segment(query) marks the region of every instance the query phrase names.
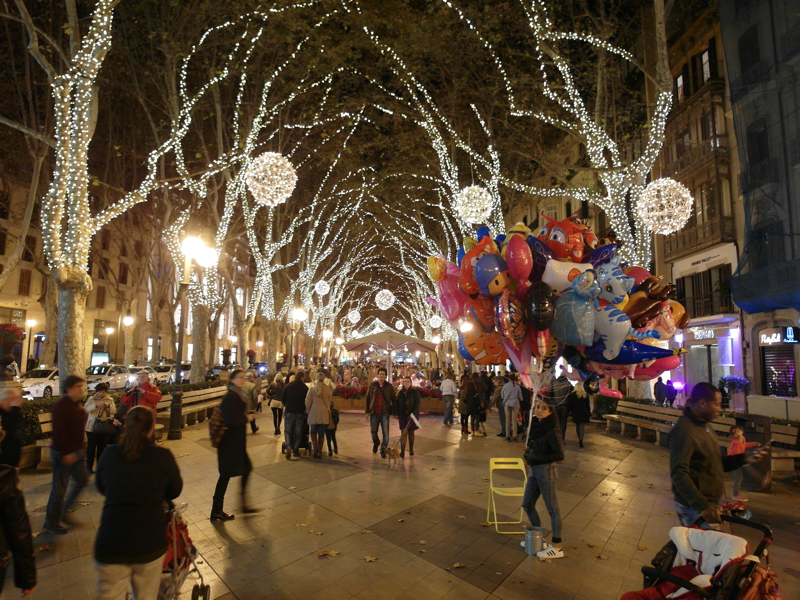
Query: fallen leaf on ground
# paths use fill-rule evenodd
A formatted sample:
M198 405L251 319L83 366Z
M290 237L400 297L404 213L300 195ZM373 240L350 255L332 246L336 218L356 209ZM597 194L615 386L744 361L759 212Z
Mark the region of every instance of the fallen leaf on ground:
M398 519L398 522L405 522L405 520L403 519Z
M436 470L436 468L431 468L428 470Z
M604 492L599 495L604 496L608 496L609 494L610 493L606 493Z
M427 550L425 549L421 549L417 552L422 553L427 553Z
M184 454L179 454L175 455L175 458L178 458L187 456L191 453L182 453Z
M422 540L418 542L420 545L425 545L428 543L424 540Z
M373 502L373 505L378 506L382 504L381 502Z
M608 560L608 556L601 555L597 555L595 556L601 560Z
M483 494L483 492L481 491L475 491L472 493L477 494Z
M455 563L452 567L457 569L460 568L463 568L467 565L460 563Z
M376 557L368 556L364 556L366 557L363 557L366 562L375 562L379 559Z
M618 472L614 472L617 474L622 474L622 472L616 471Z
M676 513L673 511L665 511L664 514L669 515L673 515Z
M482 477L481 480L484 481L489 481L489 478Z
M333 551L317 549L316 553L318 557L329 556L334 557L338 556L342 552L333 550Z
M54 546L50 544L46 544L38 548L39 551L50 551L54 550Z
M306 527L309 525L306 523L296 523L296 527L300 528L301 527Z
M646 546L640 546L642 545L638 546L637 545L637 550L640 551L648 550Z
M323 535L323 532L314 532L316 536L317 535L319 536Z
M587 543L587 546L594 549L595 545L591 543Z
M289 485L288 490L293 490L297 489L296 486L290 486Z
M491 523L487 522L482 522L480 525L480 526L485 527L490 527L491 525ZM797 524L800 525L800 523Z
M364 534L369 534L374 533L370 530L363 530L359 533Z
M578 546L574 546L571 548L577 550L578 548Z
M630 478L636 478L637 476L638 475L632 474L627 476Z
M460 519L464 519L467 518L463 515L458 515L457 518Z

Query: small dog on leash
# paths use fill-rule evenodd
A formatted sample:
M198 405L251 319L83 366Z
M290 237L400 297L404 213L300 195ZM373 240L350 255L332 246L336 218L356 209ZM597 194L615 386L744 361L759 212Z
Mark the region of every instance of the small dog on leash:
M385 452L388 459L387 463L387 467L392 467L391 462L394 461L396 467L399 463L399 459L400 451L396 448L387 447Z

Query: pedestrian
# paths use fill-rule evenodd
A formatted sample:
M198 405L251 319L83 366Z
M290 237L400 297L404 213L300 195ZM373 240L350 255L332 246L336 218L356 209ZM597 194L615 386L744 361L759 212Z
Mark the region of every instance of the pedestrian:
M307 414L311 440L313 449L313 458L317 459L321 459L322 448L325 437L325 432L330 419L330 407L332 396L332 391L329 386L325 384L325 374L320 370L318 370L315 383L309 388L305 401L305 406Z
M62 525L62 521L70 524L70 519L64 515L72 506L81 491L88 484L83 448L85 426L87 419L87 414L79 403L85 392L85 379L76 375L69 375L64 382L65 395L52 405L51 458L53 464L51 493L48 501L44 523L44 530L56 534L64 534L69 530ZM71 478L73 481L67 494L67 489Z
M17 466L8 464L4 455L0 455L0 533L0 596L2 593L10 560L8 556L10 551L13 562L14 585L22 591L23 598L34 592L37 582L37 577L32 533L23 493L19 484ZM2 444L5 440L6 431L0 431L0 447L6 448Z
M299 457L299 447L303 431L306 410L305 402L309 387L304 383L305 373L300 369L294 376L294 380L285 387L281 397L285 412L284 421L284 429L286 452L286 459L290 460L293 454Z
M492 384L487 385L479 373L472 373L472 380L480 397L480 401L478 411L478 427L479 435L486 436L485 428L486 412L491 398L490 385Z
M327 441L328 455L330 458L334 454L338 454L338 443L336 437L336 431L338 427L340 415L338 410L334 406L334 401L332 396L330 407L331 420L328 425L325 431L325 436Z
M419 417L421 399L418 390L412 386L412 382L410 376L405 376L402 381L402 386L396 397L395 406L395 413L397 416L401 433L401 447L400 458L405 458L406 439L408 440L409 452L410 456L414 456L415 431L418 429L417 424Z
M653 390L655 401L655 405L660 406L665 406L667 398L667 386L663 383L662 379L659 375L655 384L654 385Z
M573 391L573 386L562 370L561 375L553 382L549 395L552 400L553 407L559 422L562 442L566 441L566 431L568 423L569 410L567 403L567 398Z
M669 408L673 408L674 401L677 397L678 392L674 384L671 380L668 380L666 386L666 398Z
M502 388L507 382L507 380L501 376L496 376L493 380L493 386L494 390L491 399L491 404L498 409L498 416L501 429L500 433L496 434L499 437L506 437L506 431L505 412L502 401Z
M458 389L455 383L453 371L447 371L441 386L442 398L445 405L445 411L443 423L444 426L452 426L454 422L453 417L453 410L455 399L458 393Z
M255 379L253 371L245 372L245 384L241 391L248 403L248 407L254 418L250 420L250 425L252 433L255 434L259 429L256 423L255 417L255 413L258 407L258 390L254 381Z
M735 425L730 427L729 432L731 440L727 452L727 456L733 456L744 455L747 448L751 448L759 446L758 442L746 442L744 435L744 430L740 427ZM732 500L747 502L747 498L740 496L739 492L741 483L743 479L743 475L742 468L733 469L734 479Z
M96 385L95 392L87 401L84 406L87 416L87 420L85 428L87 440L86 463L88 473L94 473L93 468L96 454L98 465L101 456L109 441L110 433L101 429L106 425L109 420L113 425L116 412L115 402L108 395L109 384L101 382ZM99 421L102 425L96 428L94 424Z
M150 380L149 372L144 371L137 372L137 379L136 384L125 393L120 400L121 407L123 414L117 417L121 421L121 416L132 407L141 405L151 409L156 417L157 407L162 398L161 392Z
M281 400L285 386L284 378L281 373L277 373L273 381L268 388L269 403L268 404L271 409L273 415L274 429L274 435L281 435L281 426L284 408L284 404Z
M168 449L159 447L153 442L155 419L152 411L142 406L132 408L126 415L120 443L108 447L98 462L96 481L98 491L106 497L95 542L94 554L99 574L97 600L117 600L125 598L129 591L136 600L157 600L165 554L169 546L163 503L172 501L180 495L183 484L176 460Z
M474 437L486 436L480 430L480 415L485 407L484 400L484 392L478 388L475 378L471 378L467 381L463 391L464 397L463 403L465 404L470 421L470 431Z
M467 402L466 389L467 385L472 381L468 374L463 374L459 383L458 411L460 416L461 430L461 434L469 434L469 428L470 424L469 419L469 407Z
M526 461L530 467L530 471L524 493L522 504L532 527L541 527L541 521L535 506L540 496L542 497L550 517L552 534L551 545L538 552L537 557L544 559L555 559L564 557L561 540L562 530L562 521L558 503L556 483L558 478L556 463L563 461L564 457L563 443L560 437L557 417L549 399L541 399L536 405L536 415L531 423L525 456Z
M380 445L381 458L385 458L389 440L388 428L390 415L394 413L395 391L393 386L386 381L387 375L387 369L382 367L377 371L377 381L370 383L366 397L365 413L370 421L370 427L373 443L373 454L377 452ZM379 426L382 432L382 441L377 435Z
M501 394L505 416L506 432L506 437L507 441L517 441L517 416L522 398L522 394L519 386L516 382L516 374L509 374L507 383L502 387Z
M586 425L590 421L591 415L591 410L590 397L583 384L578 383L573 389L566 399L566 406L568 410L568 414L571 414L578 438L580 448L584 448L584 440Z
M18 467L21 457L21 450L23 445L22 430L23 415L21 407L23 403L23 398L19 391L13 388L6 388L0 396L0 424L4 433L0 447L0 454L2 458L2 464L14 467Z
M257 512L248 507L246 496L247 483L252 469L252 465L246 451L246 430L247 422L253 419L254 415L250 409L248 399L242 394L246 381L244 370L237 369L232 372L227 391L220 404L223 422L226 429L218 447L218 459L219 477L214 493L210 521L226 521L234 519L234 515L223 512L224 498L231 477L241 476L241 498L242 512L246 514Z
M724 483L723 474L759 460L768 454L766 449L747 459L744 453L722 456L715 432L707 425L721 414L721 392L714 386L706 381L695 385L686 403L683 414L678 420L669 437L670 467L673 494L677 513L683 526L689 526L701 517L711 524L720 523L719 502L724 493Z

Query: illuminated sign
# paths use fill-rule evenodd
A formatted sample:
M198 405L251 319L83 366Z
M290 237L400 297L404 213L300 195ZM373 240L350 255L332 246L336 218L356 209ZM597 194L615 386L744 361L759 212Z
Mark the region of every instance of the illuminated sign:
M759 346L769 346L787 344L796 344L800 343L800 331L794 327L779 327L775 328L764 329L759 332Z
M715 337L715 329L694 329L693 333L695 340L699 340L714 339Z

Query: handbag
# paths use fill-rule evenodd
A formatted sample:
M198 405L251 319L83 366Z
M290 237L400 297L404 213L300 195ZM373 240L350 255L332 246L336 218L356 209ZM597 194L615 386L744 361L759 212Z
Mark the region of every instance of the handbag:
M209 427L210 439L212 447L218 448L228 428L224 425L224 421L220 405L216 406L212 415L209 421Z
M116 433L116 429L113 423L110 419L110 410L107 405L106 407L94 421L92 429L93 434L98 435L112 435ZM106 420L100 420L104 411L107 417Z

